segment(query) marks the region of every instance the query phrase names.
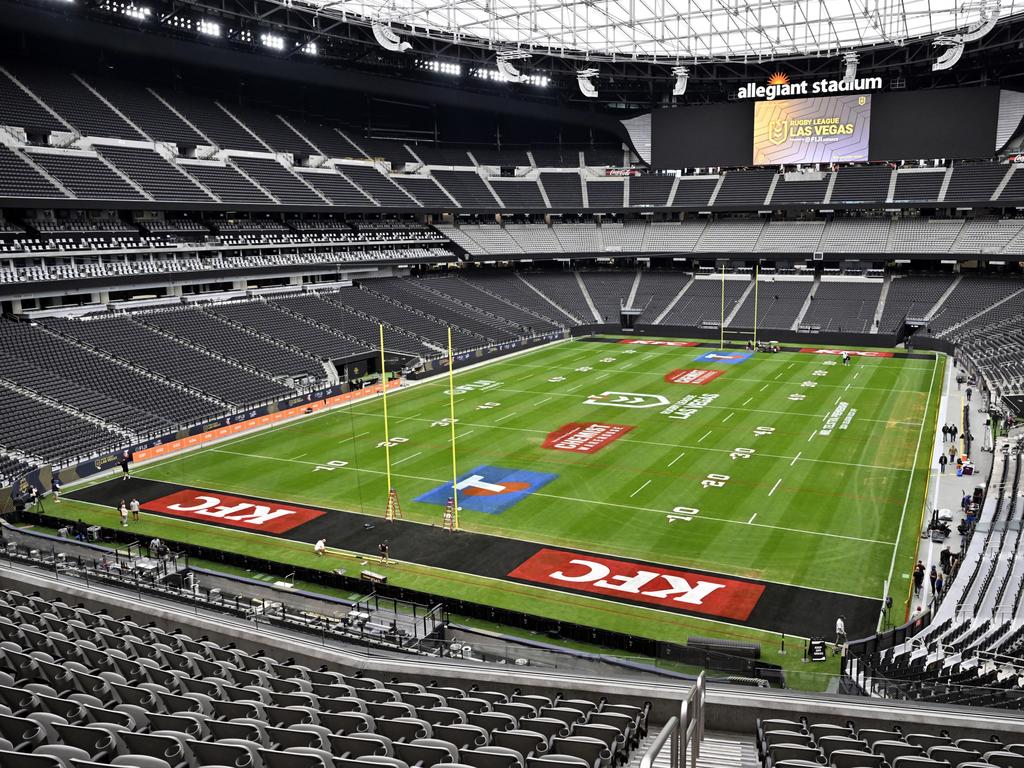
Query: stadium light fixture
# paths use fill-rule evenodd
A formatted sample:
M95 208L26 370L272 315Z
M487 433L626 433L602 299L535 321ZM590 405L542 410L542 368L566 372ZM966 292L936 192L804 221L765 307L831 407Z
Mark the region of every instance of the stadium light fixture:
M410 43L402 41L400 37L387 25L379 19L373 19L371 23L372 31L376 40L381 46L387 50L395 52L406 52L413 47Z
M315 41L311 41L301 45L301 50L304 54L312 56L318 56L318 46Z
M512 82L507 74L497 69L477 68L471 70L471 74L476 77L481 79L504 83L508 82ZM550 84L550 78L545 75L522 75L518 81L513 82L545 88Z
M684 66L677 66L672 69L672 74L677 78L672 93L673 96L683 96L687 89L689 73L689 68Z
M219 23L209 20L203 19L198 22L197 30L200 34L212 37L221 37L221 27Z
M417 61L417 66L422 69L435 73L459 77L463 74L462 65L456 63L434 60L421 59Z
M101 9L109 12L116 13L141 21L148 20L152 14L151 8L142 6L138 6L132 3L119 2L116 0L107 0L100 5Z
M262 45L273 50L279 51L283 51L285 47L285 43L284 38L278 35L269 33L264 33L260 35L260 41Z
M584 96L588 98L597 98L599 93L590 79L599 75L599 70L595 68L590 68L577 71L578 88Z

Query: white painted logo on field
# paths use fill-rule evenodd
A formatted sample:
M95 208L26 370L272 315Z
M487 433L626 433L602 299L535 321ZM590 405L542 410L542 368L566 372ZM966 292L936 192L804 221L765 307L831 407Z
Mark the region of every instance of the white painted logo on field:
M628 408L646 408L668 406L669 400L662 395L654 394L606 391L600 394L589 396L584 404Z

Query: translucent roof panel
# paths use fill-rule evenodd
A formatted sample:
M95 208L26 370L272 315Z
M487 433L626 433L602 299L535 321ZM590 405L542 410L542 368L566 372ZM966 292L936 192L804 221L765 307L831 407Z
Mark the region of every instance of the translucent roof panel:
M734 0L343 0L293 0L289 3L318 7L323 13L362 22L377 19L391 23L396 32L494 48L520 48L562 56L597 59L642 59L684 63L716 58L757 57L771 59L861 48L876 45L900 45L911 39L938 35L978 24L987 6L993 8L996 0L764 0L749 2ZM1001 0L999 13L1002 18L1017 13L1023 0Z

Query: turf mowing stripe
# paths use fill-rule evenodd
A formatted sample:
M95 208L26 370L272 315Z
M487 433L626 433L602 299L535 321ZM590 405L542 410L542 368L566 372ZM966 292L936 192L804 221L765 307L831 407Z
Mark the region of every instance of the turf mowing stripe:
M630 498L634 497L650 484L652 480L648 480L643 483L640 487L631 494L630 493Z
M928 390L928 395L926 400L924 414L920 424L914 456L898 527L896 540L893 546L893 553L885 586L891 590L891 583L903 530L906 513L910 498L913 485L914 475L918 462L925 424L928 418L929 411L936 370L938 366L938 357L933 364ZM927 494L927 487L925 493Z
M779 478L773 486L768 495L769 497L773 495L775 491L781 483L783 478Z
M793 533L854 541L875 545L892 546L891 542L847 535L762 524L756 524L760 527ZM586 504L593 504L646 512L653 512L663 515L671 514L670 511L575 497L570 497L540 492L534 492L534 496L549 498ZM211 452L222 453L250 458L317 466L317 462L291 460L286 458L238 452L214 447ZM392 473L393 477L439 483L449 481L422 476ZM368 473L378 475L386 475L385 471L362 467L344 466L335 469ZM732 524L743 524L742 521L702 514L694 520L709 520ZM515 536L520 540L526 540L519 536Z

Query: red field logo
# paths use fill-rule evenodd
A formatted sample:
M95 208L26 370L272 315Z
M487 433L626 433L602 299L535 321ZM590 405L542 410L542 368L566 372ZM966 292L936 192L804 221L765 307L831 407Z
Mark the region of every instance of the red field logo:
M547 449L589 454L595 453L632 430L634 426L613 424L583 422L566 424L548 435L541 447Z
M682 341L654 340L642 339L621 339L616 343L623 344L654 346L685 347L691 347L698 346L698 342Z
M242 529L281 534L323 515L324 511L275 502L267 502L214 492L185 489L170 495L141 504L141 509L185 518L225 524Z
M746 621L764 590L764 585L672 569L655 565L639 564L596 556L543 548L507 575L511 578L569 589L580 592L653 605L674 610L693 612L740 621Z
M664 377L664 380L669 383L697 385L704 385L712 381L723 374L724 370L694 369L678 369L671 372Z
M823 349L811 348L802 348L798 351L802 353L807 353L825 355L841 356L845 352L851 356L886 358L892 358L894 353L887 351L872 351L850 350Z

